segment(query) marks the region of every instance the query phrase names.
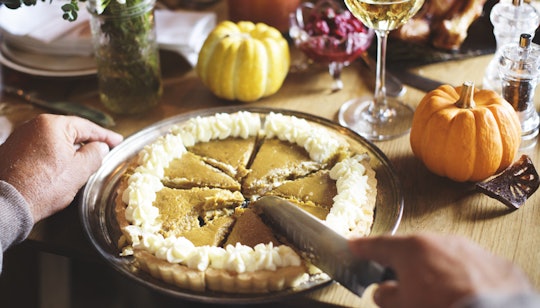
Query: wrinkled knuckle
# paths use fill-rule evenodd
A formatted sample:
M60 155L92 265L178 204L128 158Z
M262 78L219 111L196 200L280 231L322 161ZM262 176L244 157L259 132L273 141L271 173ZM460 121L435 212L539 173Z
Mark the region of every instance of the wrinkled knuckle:
M41 130L44 130L52 126L54 126L55 121L55 117L57 117L57 116L49 114L41 114L37 116L36 116L32 122L33 125L37 128Z
M48 123L54 120L52 119L57 116L50 114L40 114L34 118L37 123Z

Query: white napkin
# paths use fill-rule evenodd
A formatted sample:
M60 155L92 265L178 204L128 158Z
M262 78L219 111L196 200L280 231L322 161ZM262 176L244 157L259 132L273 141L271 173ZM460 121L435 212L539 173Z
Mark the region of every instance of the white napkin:
M4 38L5 43L18 48L36 53L56 55L76 55L87 56L92 54L92 45L89 24L90 15L85 7L84 2L79 2L79 15L76 21L69 22L62 19L61 1L53 1L49 3L39 3L34 6L24 6L14 10L9 9L4 6L0 7L0 33ZM178 52L188 60L192 65L196 64L198 53L209 32L216 26L216 14L207 12L171 11L159 9L155 11L157 38L160 48Z
M184 11L156 10L155 14L157 37L157 41L161 49L179 52L182 55L194 66L197 62L199 52L204 42L208 35L216 26L216 15L213 13Z

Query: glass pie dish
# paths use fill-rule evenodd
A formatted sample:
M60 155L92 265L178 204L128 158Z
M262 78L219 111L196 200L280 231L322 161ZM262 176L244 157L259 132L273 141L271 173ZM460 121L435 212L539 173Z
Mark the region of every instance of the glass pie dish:
M232 113L240 111L248 111L263 117L272 112L295 116L324 127L342 136L355 152L367 152L371 158L370 162L376 173L377 181L377 197L374 222L371 234L393 234L399 226L403 209L403 198L400 183L393 169L385 155L371 143L350 130L326 119L304 113L280 109L258 108L241 107L216 108L201 110L173 117L154 124L132 135L108 154L102 166L88 181L81 198L80 215L85 233L99 254L111 266L122 274L151 289L176 298L207 303L236 304L249 304L276 301L301 294L326 285L332 281L325 275L318 275L294 288L276 292L257 294L234 294L209 291L197 292L182 289L154 278L145 272L138 270L131 257L122 257L117 242L121 232L116 222L114 211L116 194L120 178L127 168L128 161L133 157L145 146L168 132L171 127L198 116L204 117L219 113Z

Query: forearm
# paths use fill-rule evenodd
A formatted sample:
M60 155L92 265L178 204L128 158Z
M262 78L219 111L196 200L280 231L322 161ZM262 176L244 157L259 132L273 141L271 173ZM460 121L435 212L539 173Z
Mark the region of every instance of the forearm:
M525 293L509 295L505 294L487 294L466 298L458 302L453 308L505 308L509 307L524 308L533 308L540 307L540 294L528 292Z
M7 183L0 180L0 247L3 252L13 245L22 242L27 237L33 226L33 220L28 206L25 199L23 197L14 187ZM1 273L2 258L2 254L0 254L0 271Z

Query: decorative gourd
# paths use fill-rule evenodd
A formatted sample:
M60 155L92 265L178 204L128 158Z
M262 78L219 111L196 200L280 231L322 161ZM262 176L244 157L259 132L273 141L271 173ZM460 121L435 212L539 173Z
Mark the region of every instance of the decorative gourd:
M235 23L227 20L219 24L209 35L202 46L197 63L196 70L201 80L216 96L229 100L238 100L244 102L252 102L275 93L280 89L289 70L290 58L288 43L278 30L263 23L256 24L246 21Z
M458 182L475 181L481 181L503 170L513 162L519 147L521 135L520 123L517 115L511 105L495 92L490 90L475 90L473 82L465 82L462 87L455 88L448 85L444 85L426 94L418 106L414 114L410 136L410 142L414 155L420 159L430 171L438 175L446 177Z

